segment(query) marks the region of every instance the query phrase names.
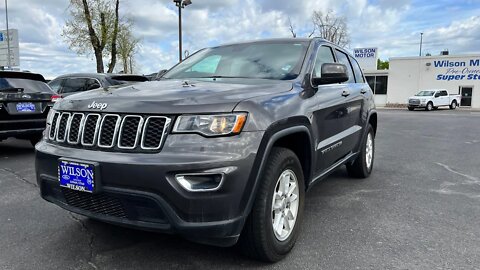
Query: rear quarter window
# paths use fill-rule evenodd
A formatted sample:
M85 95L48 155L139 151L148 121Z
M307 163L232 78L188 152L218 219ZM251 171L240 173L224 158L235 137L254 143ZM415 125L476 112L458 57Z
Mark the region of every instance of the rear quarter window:
M353 71L352 66L349 60L348 55L338 50L336 50L337 60L338 58L339 63L344 64L347 68L349 79L347 82L348 83L355 83L355 76Z
M355 78L356 82L359 83L364 83L365 81L363 75L363 73L360 66L356 60L357 59L351 58L350 57L350 61L353 67Z

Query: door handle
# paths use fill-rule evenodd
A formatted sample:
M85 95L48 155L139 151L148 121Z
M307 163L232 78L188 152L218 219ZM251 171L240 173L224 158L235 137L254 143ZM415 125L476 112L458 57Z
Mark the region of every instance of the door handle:
M367 90L363 89L361 89L360 93L363 94L367 93Z
M350 92L347 90L343 90L342 95L342 96L346 97L350 95Z

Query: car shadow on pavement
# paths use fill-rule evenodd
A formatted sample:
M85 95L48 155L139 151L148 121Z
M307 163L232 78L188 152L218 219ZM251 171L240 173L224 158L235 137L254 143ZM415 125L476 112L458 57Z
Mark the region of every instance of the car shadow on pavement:
M106 265L110 269L123 268L148 269L153 267L157 269L186 268L198 269L211 268L210 265L222 265L222 268L229 265L228 269L239 265L252 267L267 265L264 263L258 262L243 255L237 246L226 248L198 244L184 239L180 236L139 230L122 227L83 217L77 216L92 238L91 246L93 255L91 259L92 263L101 269ZM71 229L69 229L62 238L69 239L71 236Z
M34 147L31 145L29 141L23 140L19 140L7 139L9 140L1 141L0 144L0 157L7 157L12 158L17 156L26 155L30 155L33 151L34 153Z

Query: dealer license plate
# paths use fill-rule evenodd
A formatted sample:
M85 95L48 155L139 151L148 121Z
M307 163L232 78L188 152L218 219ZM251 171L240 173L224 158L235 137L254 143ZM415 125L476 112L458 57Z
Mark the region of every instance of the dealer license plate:
M63 160L59 160L58 170L58 174L60 186L74 190L91 193L94 191L95 183L95 169L94 165L80 162L69 161Z
M17 103L16 106L17 112L35 112L36 110L35 104L30 102L25 102L27 103Z

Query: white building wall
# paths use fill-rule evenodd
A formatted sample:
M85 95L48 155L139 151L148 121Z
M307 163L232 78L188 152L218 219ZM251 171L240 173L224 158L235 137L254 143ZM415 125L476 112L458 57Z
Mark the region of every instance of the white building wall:
M403 104L407 103L407 98L413 95L420 90L437 88L446 89L452 94L459 94L459 86L469 86L473 87L472 100L472 108L480 108L480 55L452 56L433 56L429 57L391 58L390 63L387 98L387 103L398 103ZM443 77L438 78L439 75L454 76L452 77L447 77L445 81ZM442 62L444 67L439 67ZM475 80L475 74L478 76Z

